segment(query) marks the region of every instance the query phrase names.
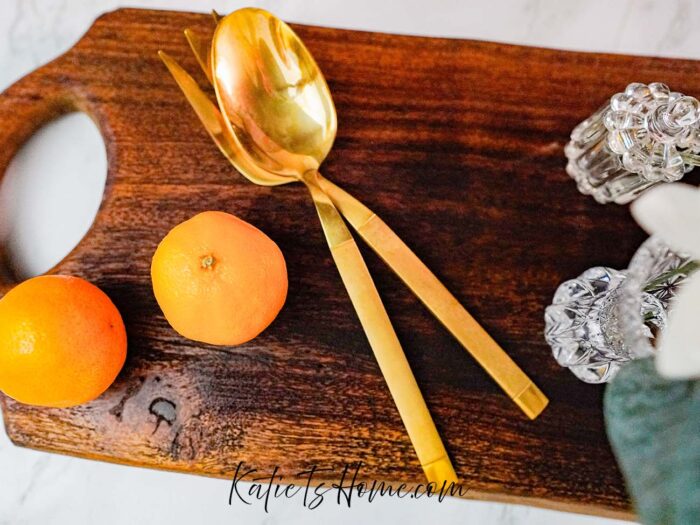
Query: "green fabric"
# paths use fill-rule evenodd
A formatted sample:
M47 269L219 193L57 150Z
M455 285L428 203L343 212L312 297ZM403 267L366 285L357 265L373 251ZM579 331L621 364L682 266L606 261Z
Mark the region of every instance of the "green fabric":
M628 363L607 387L604 404L607 433L642 523L646 525L700 525L700 381L671 381L661 378L656 372L652 358Z

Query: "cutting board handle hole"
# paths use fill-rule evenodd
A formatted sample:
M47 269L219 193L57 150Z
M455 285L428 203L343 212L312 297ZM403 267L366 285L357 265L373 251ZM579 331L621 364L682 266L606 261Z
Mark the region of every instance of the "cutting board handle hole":
M107 172L107 159L105 145L97 126L86 114L74 112L60 116L40 128L16 153L0 181L0 244L3 262L1 281L7 284L45 273L61 261L77 246L93 224L103 198Z

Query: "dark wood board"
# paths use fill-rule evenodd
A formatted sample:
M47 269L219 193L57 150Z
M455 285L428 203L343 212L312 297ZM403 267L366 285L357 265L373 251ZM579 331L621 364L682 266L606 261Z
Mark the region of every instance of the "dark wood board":
M277 464L289 476L314 464L340 471L346 462L364 461L363 479L422 481L422 472L327 249L311 202L303 186L256 187L234 171L214 146L155 53L163 48L205 83L181 31L189 25L208 35L212 29L208 15L121 9L101 17L72 50L9 88L0 98L0 172L16 150L41 125L58 114L77 109L92 115L104 136L110 164L106 190L97 219L83 242L51 272L85 277L105 290L123 312L129 335L129 355L123 372L104 396L88 405L70 409L35 408L2 398L7 434L18 445L102 460L230 478L240 460L268 472ZM605 435L601 406L602 387L585 385L555 363L543 338L543 311L558 284L597 264L623 268L644 237L623 206L603 206L579 194L564 170L563 147L572 128L630 81L662 81L685 93L700 93L700 64L690 61L568 52L462 40L420 38L302 26L295 26L326 74L339 111L339 134L323 172L373 208L416 252L552 400L548 409L534 422L526 418L372 252L365 250L369 265L456 468L471 496L589 513L631 517L630 504ZM156 245L171 227L199 211L227 210L258 226L278 243L286 256L291 281L287 304L274 324L254 342L235 348L212 347L181 339L170 329L156 305L150 286L149 264ZM1 286L5 292L13 283L6 277Z

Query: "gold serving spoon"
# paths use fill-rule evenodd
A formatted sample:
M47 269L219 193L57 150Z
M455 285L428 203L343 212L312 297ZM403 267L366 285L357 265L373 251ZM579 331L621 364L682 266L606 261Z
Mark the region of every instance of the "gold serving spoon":
M316 171L316 182L359 234L397 274L464 347L531 419L537 417L548 404L548 399L512 360L403 241L373 212L356 199ZM254 9L262 20L275 20L275 27L285 27L284 37L277 42L280 46L276 52L283 62L302 64L297 70L305 72L307 85L318 86L323 75L311 56L293 31L269 13ZM217 85L216 76L212 74L213 50L191 31L186 29L185 34L200 65L210 81ZM335 121L335 112L330 93L323 81L320 91L311 99L319 102L315 107L330 111L333 115L320 115L318 119ZM235 140L230 140L228 158L246 156L246 151L238 147ZM286 84L280 79L282 92L301 83L305 79L297 78ZM231 128L233 138L247 136L234 123ZM227 98L234 111L237 106L230 93ZM323 149L326 153L330 145L320 136ZM214 18L218 25L223 19L214 12ZM270 178L269 184L279 183L278 179ZM271 177L279 176L273 168L270 173ZM218 92L226 89L219 87Z
M298 181L304 182L311 194L332 254L351 299L428 480L439 485L458 481L451 463L372 279L356 244L338 211L316 182L316 170L332 145L336 129L335 112L327 113L333 117L318 121L305 115L302 107L294 107L284 94L275 92L296 76L302 80L307 72L294 72L295 63L286 63L284 72L269 60L279 48L278 38L295 37L286 24L278 25L262 16L266 12L259 10L245 9L233 13L220 21L214 42L234 39L229 29L236 26L250 56L245 63L228 60L215 62L217 46L213 45L211 64L225 64L217 68L226 89L240 89L239 96L248 101L248 109L238 109L224 117L186 72L164 53L160 55L216 143L238 170L255 183L269 185ZM324 100L308 91L304 96L312 107ZM262 118L267 114L266 128L256 127L251 117ZM321 76L315 88L329 90ZM295 90L304 88L300 84L287 92L294 98ZM217 90L217 97L231 101ZM302 47L297 52L308 52ZM209 63L203 58L202 66Z

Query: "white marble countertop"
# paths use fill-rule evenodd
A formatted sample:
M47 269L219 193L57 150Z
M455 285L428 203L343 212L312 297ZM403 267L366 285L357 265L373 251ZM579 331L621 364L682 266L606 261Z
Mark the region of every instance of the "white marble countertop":
M267 515L261 505L227 504L230 482L113 465L15 448L0 429L0 525L38 524L127 523L245 523L270 525L280 523L412 523L606 525L622 522L511 505L461 500L413 501L386 499L354 505L350 510L327 504L311 512L295 501L277 502ZM689 31L700 24L700 5L687 0L630 0L614 2L607 0L484 0L472 3L455 0L288 0L249 2L271 10L288 21L330 26L401 33L482 39L558 48L700 58L700 33ZM0 235L11 235L17 255L29 273L44 271L76 243L89 224L100 197L100 179L95 173L104 173L104 154L88 119L70 118L49 129L19 157L0 192L0 223L6 225ZM147 0L127 2L116 0L1 0L0 29L0 90L70 47L100 13L123 5L207 12L212 7L224 13L245 4L228 1ZM36 172L45 176L50 169L59 181L50 190L37 182ZM46 162L51 151L61 151L61 162Z

